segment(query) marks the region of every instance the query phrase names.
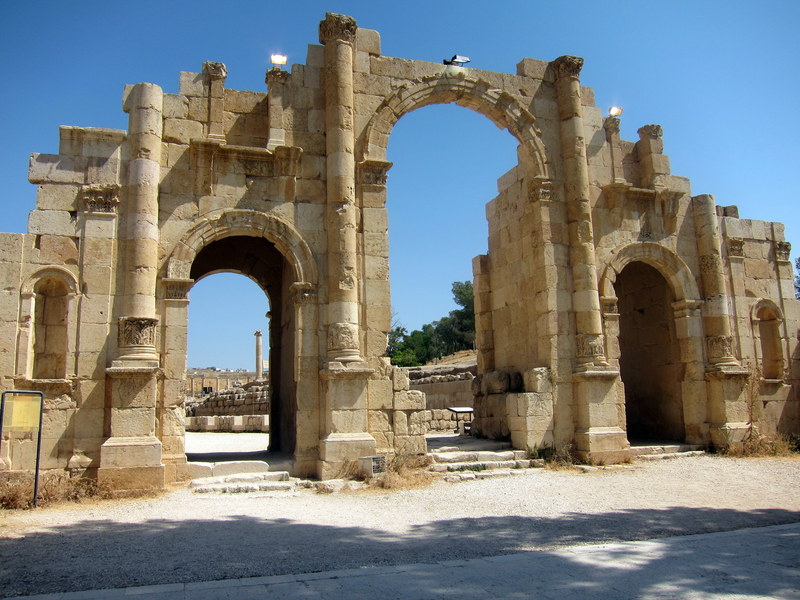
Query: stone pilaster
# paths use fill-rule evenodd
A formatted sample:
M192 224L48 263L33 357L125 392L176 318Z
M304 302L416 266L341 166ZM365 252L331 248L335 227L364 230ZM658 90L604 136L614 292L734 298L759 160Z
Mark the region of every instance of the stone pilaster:
M225 140L223 119L224 107L224 86L227 75L226 66L220 62L208 62L203 63L203 72L208 81L208 114L206 126L206 137L223 141Z
M328 13L325 20L320 23L320 41L324 44L325 78L324 86L326 107L325 112L326 144L328 257L328 357L330 361L342 363L361 362L358 293L357 236L357 216L355 202L355 188L353 63L356 23L352 17Z
M721 251L721 237L714 199L712 195L700 195L692 198L692 204L701 276L701 291L704 301L702 322L706 345L707 413L711 439L715 446L724 447L739 444L745 437L749 427L746 392L748 371L741 366L734 353L730 309L730 297L727 289Z
M670 172L669 158L663 154L664 147L663 140L663 130L660 125L650 124L642 127L637 131L641 139L636 143L636 148L639 159L640 177L640 184L642 188L660 190L666 187L666 177Z
M285 91L287 82L290 77L290 73L282 70L278 67L274 67L266 72L265 81L268 87L268 117L269 129L268 134L267 149L274 151L276 147L285 145L286 141L286 134L283 120Z

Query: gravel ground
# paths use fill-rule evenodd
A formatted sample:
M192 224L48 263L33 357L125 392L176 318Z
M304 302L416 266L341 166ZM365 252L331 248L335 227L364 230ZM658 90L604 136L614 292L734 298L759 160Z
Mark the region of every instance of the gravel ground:
M634 540L800 522L800 459L738 459L704 456L634 464L633 468L582 473L571 471L532 470L514 477L450 484L439 481L426 488L398 491L368 490L324 495L309 491L231 495L192 494L185 487L151 499L101 501L82 505L65 505L32 512L8 511L0 513L0 596L322 571L360 567L471 558L608 541Z

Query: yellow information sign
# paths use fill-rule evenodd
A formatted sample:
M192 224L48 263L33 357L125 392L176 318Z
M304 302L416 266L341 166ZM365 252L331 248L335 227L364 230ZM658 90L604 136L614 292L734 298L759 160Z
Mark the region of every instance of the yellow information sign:
M16 395L11 395L5 399L4 421L2 429L6 431L21 432L35 431L39 429L40 419L41 402L39 398L35 397Z

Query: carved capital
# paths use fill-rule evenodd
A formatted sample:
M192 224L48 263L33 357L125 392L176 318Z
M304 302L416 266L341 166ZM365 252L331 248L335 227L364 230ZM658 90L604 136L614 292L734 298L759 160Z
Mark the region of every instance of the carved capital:
M388 171L394 164L386 161L376 161L368 160L359 163L357 173L358 179L358 183L366 185L386 185L388 176Z
M225 79L227 76L227 70L225 64L220 62L207 61L203 63L203 72L207 75L210 80L216 80Z
M577 354L578 358L593 358L604 357L604 337L600 334L579 334L577 337Z
M584 58L568 55L564 55L551 62L557 79L564 77L573 77L578 78L584 62Z
M152 318L128 317L121 317L118 322L118 343L120 347L139 346L147 346L154 347L156 340L156 327L158 323L158 319Z
M535 202L548 202L556 200L555 186L550 180L539 178L534 178L528 185L528 196L530 201Z
M791 243L784 241L775 241L774 244L774 250L775 260L778 261L788 262L790 259Z
M328 350L333 351L352 350L357 352L359 349L359 334L357 326L349 323L334 323L329 326L328 337Z
M168 300L188 300L188 293L194 282L194 279L182 278L164 278L162 280L164 287L164 298Z
M295 146L277 146L274 150L274 171L275 175L280 176L297 177L299 170L300 161L302 154L302 148Z
M294 296L295 303L302 305L311 304L316 302L317 296L316 290L314 288L313 284L305 282L298 282L291 285L290 289Z
M740 238L727 238L727 252L730 257L744 257L744 240Z
M284 85L288 80L290 76L289 72L278 68L277 66L266 71L265 78L265 82L268 86L270 90L279 85Z
M638 129L638 133L641 139L659 139L663 137L663 130L661 125L653 124L645 125Z
M320 43L325 44L332 41L341 41L352 44L354 42L357 26L355 19L351 16L333 13L326 13L326 19L320 22L319 31L319 35Z
M722 359L728 359L733 356L732 352L733 342L731 336L718 335L720 336L708 336L706 340L708 356L711 362L718 362Z
M116 184L91 184L82 186L80 193L84 211L88 213L115 213L120 200L119 199L120 186Z

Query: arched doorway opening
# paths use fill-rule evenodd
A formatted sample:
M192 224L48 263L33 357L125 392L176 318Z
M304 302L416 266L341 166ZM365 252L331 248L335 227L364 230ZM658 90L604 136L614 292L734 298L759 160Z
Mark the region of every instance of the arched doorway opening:
M268 346L266 357L269 367L265 375L269 389L269 451L293 453L295 449L297 404L294 383L295 318L293 301L289 289L294 281L292 269L276 246L265 238L245 236L230 236L210 242L198 252L191 265L190 278L197 282L212 275L223 272L241 274L255 282L264 293L263 316L269 330L265 335ZM235 297L227 297L219 306L219 311L237 311L237 301ZM253 338L241 341L250 349L254 348Z
M627 265L617 276L614 286L618 301L619 325L620 371L625 390L625 400L627 435L631 443L646 441L684 441L685 433L681 383L683 379L683 368L673 312L674 295L667 281L659 271L643 262L635 261Z
M389 140L387 157L393 164L387 184L387 203L391 299L394 316L393 326L403 326L411 338L403 348L407 357L412 350L419 358L436 359L454 352L474 349L474 336L464 335L463 301L456 300L453 285L467 283L471 289L473 278L472 259L488 251L487 203L497 195L497 180L516 165L518 142L477 111L451 104L432 104L420 107L404 115L395 125ZM474 314L471 327L474 332Z

